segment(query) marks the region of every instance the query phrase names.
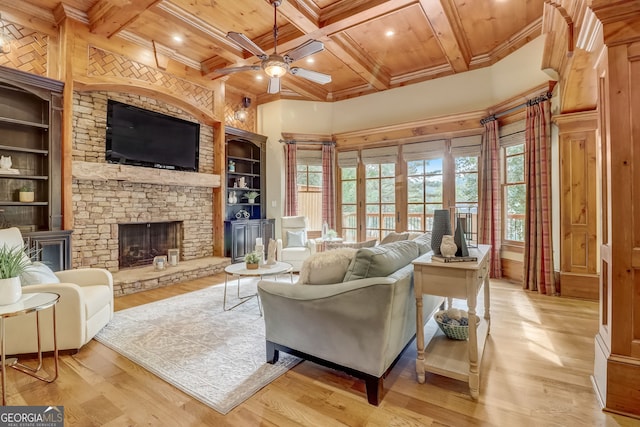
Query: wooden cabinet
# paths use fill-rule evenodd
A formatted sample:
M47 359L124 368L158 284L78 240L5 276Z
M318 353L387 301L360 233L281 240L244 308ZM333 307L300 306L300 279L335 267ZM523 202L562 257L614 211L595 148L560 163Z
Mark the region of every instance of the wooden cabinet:
M266 137L234 128L226 128L226 158L225 203L225 256L230 257L234 263L243 261L245 254L254 250L256 238L261 237L267 246L269 238L273 238L275 224L273 219L265 219L266 195L266 175L265 171L266 157ZM258 194L255 200L248 199L252 191Z
M16 226L23 232L60 229L62 224L61 203L61 152L60 145L63 83L49 79L0 66L0 156L2 156L0 172L0 227ZM19 190L25 187L32 189L35 197L31 202L20 201Z
M42 262L48 266L54 271L66 270L71 268L71 242L70 238L72 230L60 230L58 231L48 231L25 233L23 237L28 248L33 249L36 253L36 260Z
M225 221L225 255L231 258L232 262L240 262L244 261L244 256L255 249L256 238L262 238L266 248L270 239L274 238L275 230L275 219L257 219L255 220L243 220Z

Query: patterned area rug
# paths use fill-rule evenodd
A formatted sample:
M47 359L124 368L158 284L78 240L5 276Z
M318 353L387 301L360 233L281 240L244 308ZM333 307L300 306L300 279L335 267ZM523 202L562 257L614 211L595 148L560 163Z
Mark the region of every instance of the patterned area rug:
M221 413L225 414L298 363L299 359L281 352L279 361L274 366L265 362L265 331L264 320L260 315L257 298L252 298L245 303L229 311L223 311L223 285L216 286L116 312L113 319L95 338L100 342L140 365L169 383ZM257 280L248 278L241 281L240 294L245 295L255 293ZM236 281L229 282L227 297L227 306L238 303Z

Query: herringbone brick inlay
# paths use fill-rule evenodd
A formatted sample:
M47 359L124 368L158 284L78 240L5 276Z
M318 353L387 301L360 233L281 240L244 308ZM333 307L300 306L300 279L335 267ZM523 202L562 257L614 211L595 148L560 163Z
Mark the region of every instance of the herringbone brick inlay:
M194 84L157 69L131 60L125 57L90 46L88 72L88 76L111 76L137 80L146 82L154 85L161 86L173 92L197 105L208 110L212 111L214 95L212 91L206 88Z
M39 75L43 76L47 76L48 40L48 36L22 26L7 22L5 25L6 32L10 40L11 48L9 53L0 55L0 65L6 66Z

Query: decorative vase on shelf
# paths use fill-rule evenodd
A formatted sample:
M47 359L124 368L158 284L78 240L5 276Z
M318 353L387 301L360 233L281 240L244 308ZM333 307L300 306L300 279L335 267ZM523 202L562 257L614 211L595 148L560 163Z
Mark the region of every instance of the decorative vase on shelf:
M440 248L441 255L448 258L456 256L457 246L454 241L454 235L442 235L442 242Z
M440 248L442 241L443 235L450 235L451 233L450 214L448 209L443 209L441 210L434 210L434 216L432 229L431 244L431 249L435 255L441 255Z
M454 237L454 241L457 247L456 256L465 256L463 257L469 256L469 251L466 242L466 231L464 228L461 218L457 218L457 222Z

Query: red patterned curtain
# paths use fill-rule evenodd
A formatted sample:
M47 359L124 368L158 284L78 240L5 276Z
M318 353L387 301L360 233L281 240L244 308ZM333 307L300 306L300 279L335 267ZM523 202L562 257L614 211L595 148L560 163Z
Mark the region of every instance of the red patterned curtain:
M296 144L284 144L285 156L285 197L284 216L293 216L297 215L298 204L297 191L297 149Z
M322 221L327 223L330 229L335 229L335 171L334 165L335 151L335 147L333 143L326 143L322 145Z
M501 248L501 192L499 166L499 146L498 123L496 119L492 117L484 121L484 132L481 153L481 174L479 209L479 243L491 245L491 253L490 278L502 278L502 271L500 254Z
M551 233L551 153L549 100L534 100L529 102L526 113L526 128L525 137L526 141L525 158L526 204L525 227L524 278L523 288L531 290L536 290L542 294L553 295L557 293L554 281Z

